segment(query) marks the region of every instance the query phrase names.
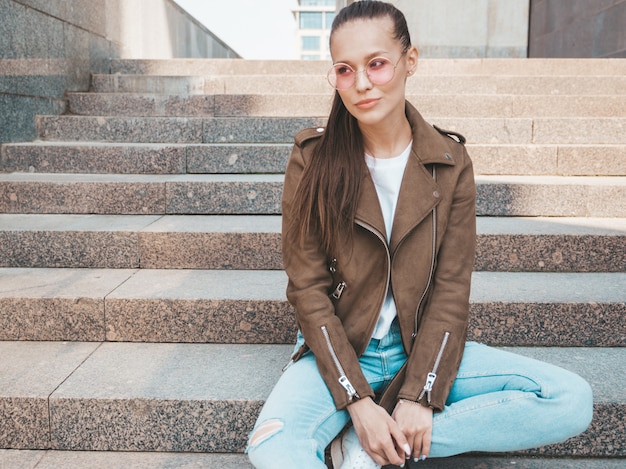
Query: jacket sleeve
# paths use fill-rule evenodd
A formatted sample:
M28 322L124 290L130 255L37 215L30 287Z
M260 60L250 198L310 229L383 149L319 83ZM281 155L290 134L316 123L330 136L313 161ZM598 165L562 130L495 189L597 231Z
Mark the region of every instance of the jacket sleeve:
M442 221L438 222L438 230L444 230L440 239L432 282L420 320L417 334L407 364L406 376L397 397L415 401L439 411L443 410L448 395L458 372L465 344L469 314L469 301L471 278L474 262L476 239L476 191L471 161L463 146L461 167L449 205L449 214L446 222ZM442 180L441 185L454 184L455 181Z
M328 261L317 235L310 233L302 246L291 241L286 231L292 220L292 201L305 165L302 147L308 143L297 141L289 160L286 171L282 203L282 246L284 267L288 277L287 298L295 308L297 324L304 337L305 342L315 355L318 368L333 397L337 409L343 409L354 400L368 396L374 398L374 392L364 376L354 349L348 339L340 319L336 316L334 305L328 295L332 285L332 276L329 270Z

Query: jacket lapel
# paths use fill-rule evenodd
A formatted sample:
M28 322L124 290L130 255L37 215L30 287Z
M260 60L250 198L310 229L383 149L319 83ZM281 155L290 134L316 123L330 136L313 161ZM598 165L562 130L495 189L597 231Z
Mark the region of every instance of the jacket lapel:
M413 147L404 174L396 208L392 231L392 238L388 244L392 253L402 239L427 216L440 201L441 193L436 182L425 165L432 164L454 165L454 158L442 151L441 139L446 139L442 135L423 119L419 112L407 101L406 106L406 113L413 132ZM356 215L356 219L374 228L385 238L386 229L376 189L369 171L365 167L359 202Z
M441 143L442 135L423 119L419 112L407 101L406 106L406 114L413 131L413 144L412 151L405 170L399 195L393 225L390 246L392 253L404 237L428 215L439 202L442 194L430 171L426 168L426 164L433 164L454 165L454 159L450 154L443 152Z
M421 163L414 152L412 152L407 164L404 174L396 208L392 231L392 238L390 244L390 248L392 252L394 251L401 240L417 225L426 217L439 202L438 192L438 186L428 171Z
M386 232L384 220L377 193L375 186L368 169L365 168L361 184L360 197L356 214L356 220L360 221L374 228L386 239Z

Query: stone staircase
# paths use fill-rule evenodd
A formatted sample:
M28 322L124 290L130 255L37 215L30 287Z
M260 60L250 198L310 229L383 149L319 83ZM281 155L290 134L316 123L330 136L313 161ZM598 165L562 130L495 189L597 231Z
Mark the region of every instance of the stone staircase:
M215 60L112 61L110 75L93 75L91 92L68 94L69 114L37 117L38 141L1 145L0 181L0 449L0 468L159 467L251 468L241 451L261 405L290 355L295 332L293 313L283 296L286 283L280 257L280 200L284 167L297 129L323 125L331 97L322 62ZM626 466L626 89L626 60L424 59L408 86L409 98L430 122L465 135L475 164L478 196L478 248L471 301L470 337L564 366L588 378L595 392L595 418L588 432L563 444L510 455L475 455L418 463L420 468L617 468Z

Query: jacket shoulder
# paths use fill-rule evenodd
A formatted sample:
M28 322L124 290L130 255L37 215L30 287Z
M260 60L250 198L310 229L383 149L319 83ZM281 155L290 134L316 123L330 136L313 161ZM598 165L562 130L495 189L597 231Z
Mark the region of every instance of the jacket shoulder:
M310 128L304 129L298 132L294 137L296 145L302 147L304 143L310 140L316 139L321 137L324 133L325 129L324 127L318 127L314 128Z
M455 132L447 130L445 130L433 124L433 126L440 134L452 139L463 145L466 143L466 139L462 134Z

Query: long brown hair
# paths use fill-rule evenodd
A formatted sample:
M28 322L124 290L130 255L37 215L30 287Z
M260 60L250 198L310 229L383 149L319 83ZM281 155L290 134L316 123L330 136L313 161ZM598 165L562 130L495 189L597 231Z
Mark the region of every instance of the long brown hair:
M292 205L294 212L288 234L295 237L294 241L302 243L310 231L317 231L323 249L328 257L334 256L342 234L351 237L360 194L362 177L366 167L364 157L365 150L362 135L357 120L349 112L336 90L325 131L312 153L311 161L305 167L300 181L295 193ZM345 23L359 19L370 19L388 17L393 21L395 37L401 43L404 53L411 47L410 35L404 15L392 4L375 0L361 0L353 3L339 11L333 22L330 37Z

